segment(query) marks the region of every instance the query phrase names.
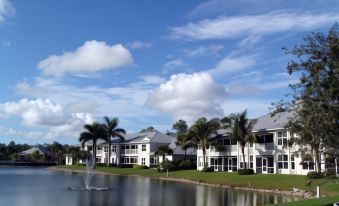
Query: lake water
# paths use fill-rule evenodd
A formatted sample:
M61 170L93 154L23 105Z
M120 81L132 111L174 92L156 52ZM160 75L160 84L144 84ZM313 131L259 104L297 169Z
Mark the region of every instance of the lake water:
M109 187L109 190L101 191L79 191L69 190L70 187L80 187L85 186L79 173L53 171L42 168L20 167L0 167L0 205L9 206L111 206L196 206L217 206L221 205L230 206L240 205L245 206L252 206L285 202L293 200L293 198L276 195L238 191L221 188L169 181L139 177L117 176L95 174L91 186L104 187Z

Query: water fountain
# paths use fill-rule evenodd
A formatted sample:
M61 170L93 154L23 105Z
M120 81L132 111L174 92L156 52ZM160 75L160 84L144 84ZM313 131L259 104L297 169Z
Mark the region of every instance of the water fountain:
M85 186L86 187L79 188L81 187L72 187L68 189L72 190L89 191L94 190L98 191L102 190L106 190L110 188L91 187L90 185L94 175L95 161L94 161L91 153L89 152L87 153L86 166L86 171L80 174L84 182Z

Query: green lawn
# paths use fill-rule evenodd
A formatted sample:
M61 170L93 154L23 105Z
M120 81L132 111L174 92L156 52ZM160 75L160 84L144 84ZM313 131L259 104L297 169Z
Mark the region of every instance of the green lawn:
M339 195L339 180L333 179L328 179L314 180L310 187L305 184L308 177L299 175L264 174L258 174L246 176L241 176L236 173L220 172L216 172L208 173L195 170L183 170L179 171L169 172L169 177L178 179L182 178L209 183L222 184L234 186L245 187L251 186L258 189L276 189L288 191L294 188L299 188L308 191L315 192L316 185L321 185L321 192L323 196L328 196ZM101 172L117 174L130 175L135 175L151 177L166 177L166 173L160 173L153 169L140 169L126 168L104 167L97 167L96 171ZM86 168L83 166L68 166L64 165L62 166L57 166L60 168L65 168L69 169L82 170Z

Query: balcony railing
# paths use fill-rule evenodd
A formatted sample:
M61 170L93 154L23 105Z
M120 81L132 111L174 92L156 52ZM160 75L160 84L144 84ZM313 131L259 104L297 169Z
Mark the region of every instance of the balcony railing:
M274 150L274 143L266 143L262 144L256 144L256 149L263 150Z
M124 149L126 150L122 150L121 153L122 154L137 154L138 153L136 149Z

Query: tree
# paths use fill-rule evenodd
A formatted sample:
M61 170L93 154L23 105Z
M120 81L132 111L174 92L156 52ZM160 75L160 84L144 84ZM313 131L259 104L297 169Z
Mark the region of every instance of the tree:
M80 134L79 141L81 142L83 149L84 147L86 142L91 141L92 141L92 161L94 161L93 165L93 169L95 169L96 155L96 150L97 140L100 139L106 139L107 134L105 129L102 124L96 123L96 122L92 124L88 124L84 125L84 129L87 130L83 132Z
M124 140L124 136L122 135L126 134L126 131L124 129L118 128L117 129L118 123L118 119L116 118L110 119L109 117L105 116L104 118L104 122L103 126L106 132L106 142L108 142L108 147L109 147L108 151L109 153L108 157L107 166L109 166L111 158L111 138L113 137L117 137L121 139L122 140Z
M186 133L188 131L188 127L186 121L180 119L180 120L173 124L172 128L178 132L176 133Z
M308 144L311 148L311 152L315 162L317 171L320 172L320 149L322 145L328 148L338 147L339 125L339 35L338 24L335 24L326 36L322 33L313 33L304 38L305 44L296 46L292 50L285 49L287 54L291 54L295 56L295 60L290 61L287 67L288 73L300 76L299 81L290 85L292 91L290 95L290 101L282 101L272 104L275 108L273 115L283 111L290 112L293 114L289 121L288 127L292 133L298 133L298 137L297 142L303 144Z
M40 159L40 155L39 150L38 152L37 150L33 152L30 156L30 157L33 162L41 160Z
M210 138L214 134L216 134L220 126L220 124L216 119L212 119L208 121L207 120L206 118L199 118L195 123L189 130L189 135L192 140L196 146L201 146L203 153L203 164L204 170L207 166L206 165L206 148L207 150L212 142Z
M160 146L159 146L155 152L155 155L162 156L162 161L165 161L165 157L166 155L170 155L173 154L173 150L171 148L170 149L168 145L162 145Z
M147 132L153 132L155 130L153 126L149 126L148 128L144 129L141 130L140 133Z
M234 113L230 114L228 117L224 117L221 121L223 124L222 128L226 129L230 129L230 137L235 140L240 144L242 155L243 156L244 168L247 169L247 166L245 158L245 154L244 149L247 143L251 143L255 141L255 136L252 132L253 127L256 122L256 120L251 120L247 118L247 110L246 110L241 113L234 114Z
M57 165L61 164L61 161L63 157L64 153L64 149L63 145L56 141L55 140L51 146L50 144L50 149L52 153Z
M185 133L178 133L176 139L177 137L176 145L181 147L184 152L184 160L186 160L187 153L187 149L194 146L194 142L188 134L187 132Z

